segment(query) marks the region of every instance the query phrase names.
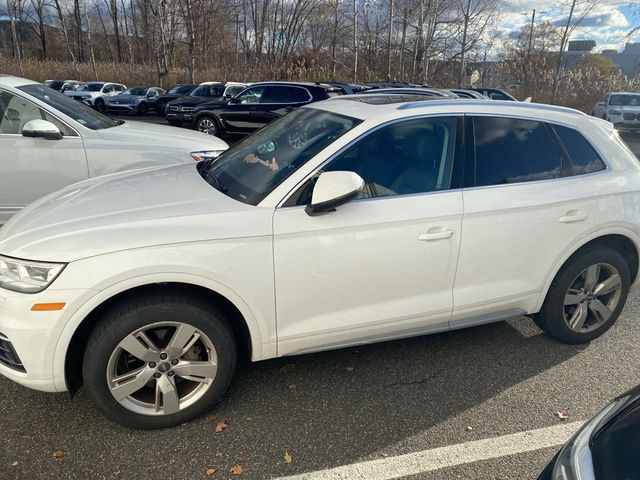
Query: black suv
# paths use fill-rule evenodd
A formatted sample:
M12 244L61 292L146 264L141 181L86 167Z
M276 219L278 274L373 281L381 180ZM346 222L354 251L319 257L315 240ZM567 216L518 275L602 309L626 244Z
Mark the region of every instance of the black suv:
M244 135L249 134L261 128L267 124L299 107L310 103L327 99L331 97L343 94L342 88L320 83L288 82L262 82L253 84L228 101L215 101L204 103L196 107L193 113L193 126L196 130L216 136L223 136L227 134L237 134Z
M165 112L168 123L173 126L180 126L184 122L192 122L193 114L195 107L203 103L207 103L215 99L220 101L223 97L225 87L223 83L219 82L208 82L210 83L202 84L195 89L187 96L171 101L166 105Z
M198 87L198 85L190 84L178 84L170 88L165 94L154 97L149 101L149 108L154 111L159 115L164 115L167 103L173 100L187 96Z

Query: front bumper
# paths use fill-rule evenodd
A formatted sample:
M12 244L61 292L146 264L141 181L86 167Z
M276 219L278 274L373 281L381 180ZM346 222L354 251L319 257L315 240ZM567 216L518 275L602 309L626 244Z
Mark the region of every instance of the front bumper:
M74 311L73 307L89 290L58 290L48 289L38 294L23 294L0 289L0 336L6 351L8 343L19 360L21 367L15 365L15 358L11 356L0 357L0 374L24 386L42 391L57 392L66 391L64 369L54 370L54 358L60 335L68 319ZM37 303L54 303L64 301L65 307L58 311L31 311L32 306Z
M136 104L108 104L106 107L108 111L119 112L123 112L127 113L136 112L137 110L138 105Z

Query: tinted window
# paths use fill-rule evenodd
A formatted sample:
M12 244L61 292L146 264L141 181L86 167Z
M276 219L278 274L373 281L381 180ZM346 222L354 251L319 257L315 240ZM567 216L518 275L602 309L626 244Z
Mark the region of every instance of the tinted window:
M548 179L560 177L562 161L561 156L546 128L545 124L541 122L508 118L486 117L474 117L474 125L476 160L476 186L507 184Z
M296 103L309 101L309 95L305 89L295 87L283 86L267 86L260 101L262 103Z
M584 174L599 171L605 169L605 165L597 153L586 139L580 133L573 129L557 125L553 125L553 129L559 137L569 155L573 168L575 174Z
M240 103L244 104L249 103L258 103L265 90L265 86L259 86L248 89L243 92L237 97L236 96L237 102L235 103Z
M63 123L57 119L30 102L20 97L7 92L0 92L0 134L21 134L23 128L26 123L32 120L46 120L56 125L63 135L68 136L76 136L76 133Z
M365 187L361 193L361 197L376 197L422 193L448 189L455 147L457 121L455 117L436 118L409 120L384 127L368 135L334 159L322 171L355 171L365 180Z

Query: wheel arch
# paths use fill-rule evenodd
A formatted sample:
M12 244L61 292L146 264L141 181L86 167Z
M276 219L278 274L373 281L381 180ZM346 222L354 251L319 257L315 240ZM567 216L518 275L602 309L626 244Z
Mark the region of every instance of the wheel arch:
M158 291L169 290L174 294L177 290L187 295L195 295L206 300L222 310L230 320L230 324L238 343L238 350L240 354L249 359L260 359L263 353L260 334L258 326L250 320L251 316L246 305L240 305L229 299L230 295L226 295L213 288L192 282L182 280L166 282L149 282L118 289L91 302L91 306L69 323L72 329L69 340L64 346L59 342L55 357L54 364L63 361L64 381L67 389L71 394L75 393L82 383L82 362L88 337L98 323L103 313L117 302L132 296Z
M576 245L574 249L567 252L555 263L556 266L548 276L536 307L535 312L540 310L547 296L551 284L559 272L567 263L587 249L597 245L601 245L614 250L621 254L628 263L631 276L631 284L633 285L639 280L638 275L640 267L640 238L636 232L628 229L623 228L605 232L597 232L584 238L582 242Z

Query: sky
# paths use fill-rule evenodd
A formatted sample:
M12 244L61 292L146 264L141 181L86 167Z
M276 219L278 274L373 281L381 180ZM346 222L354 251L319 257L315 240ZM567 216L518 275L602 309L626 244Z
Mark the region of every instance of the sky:
M594 40L596 44L595 53L604 49L623 50L625 42L640 42L640 4L640 0L601 0L597 6L592 9L572 35L571 40ZM532 10L536 9L535 23L546 20L559 25L565 24L569 12L570 0L504 0L502 17L498 23L501 36L507 36L511 32L519 30L523 26L530 23ZM578 0L578 12L583 4L589 0ZM629 32L634 28L639 29L637 33L628 37Z

